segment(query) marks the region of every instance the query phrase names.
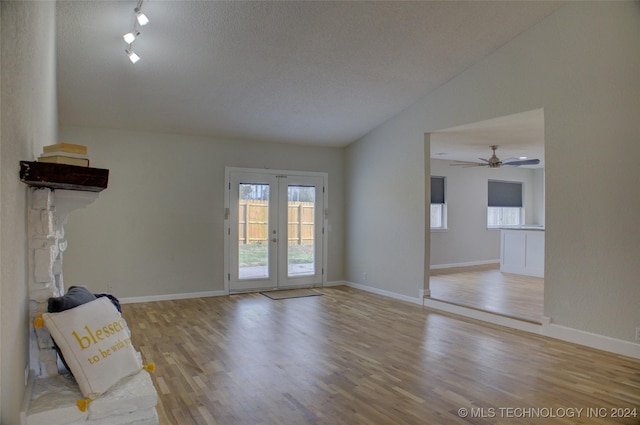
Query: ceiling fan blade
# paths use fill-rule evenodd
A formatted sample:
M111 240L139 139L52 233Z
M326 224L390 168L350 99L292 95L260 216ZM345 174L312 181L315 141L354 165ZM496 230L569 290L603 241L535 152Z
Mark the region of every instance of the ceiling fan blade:
M480 166L486 166L489 164L464 161L460 161L454 160L448 165L453 166L471 167Z
M540 163L540 159L532 159L528 160L523 160L508 162L503 162L502 165L514 166L529 165L536 165Z
M487 163L491 162L487 159L482 158L478 158L478 159Z

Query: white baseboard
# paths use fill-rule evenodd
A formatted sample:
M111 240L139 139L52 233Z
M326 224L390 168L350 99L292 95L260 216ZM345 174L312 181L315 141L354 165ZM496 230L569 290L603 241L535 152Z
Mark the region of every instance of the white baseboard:
M622 340L572 328L552 323L550 318L544 316L543 321L542 335L557 339L613 353L638 359L640 359L640 344L634 342Z
M225 296L230 294L224 290L219 290L217 291L211 291L187 293L174 294L158 295L145 296L135 297L127 297L119 299L121 304L127 304L147 302L163 301L184 299L201 298L206 297Z
M538 334L542 334L542 325L494 314L487 312L447 303L434 300L429 298L424 298L424 306L434 310L439 310L478 320L527 332Z
M344 281L331 281L323 284L322 287L327 287L340 286L344 286L348 285L348 283Z
M423 298L416 298L400 294L366 285L359 284L351 282L342 282L346 285L358 289L376 294L416 304L422 305Z
M459 263L443 264L430 265L430 269L440 269L460 267L465 267L482 265L495 264L500 264L500 258L495 260L488 260L468 262Z
M640 359L640 344L632 342L609 337L576 329L554 324L549 317L541 317L541 325L477 310L425 298L423 306L482 321L528 332L600 350L633 358Z

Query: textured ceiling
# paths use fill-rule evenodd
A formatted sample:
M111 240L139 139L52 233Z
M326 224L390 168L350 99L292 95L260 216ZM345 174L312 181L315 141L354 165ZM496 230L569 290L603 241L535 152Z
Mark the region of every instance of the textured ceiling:
M142 59L133 66L125 55L122 34L132 29L134 1L57 1L57 71L60 124L162 132L342 147L361 137L562 6L560 2L494 1L331 2L327 1L148 1L143 2L142 9L151 20L133 46Z

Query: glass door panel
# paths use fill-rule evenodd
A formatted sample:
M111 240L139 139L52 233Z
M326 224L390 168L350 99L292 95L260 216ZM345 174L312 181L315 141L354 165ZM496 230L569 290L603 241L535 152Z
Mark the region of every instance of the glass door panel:
M269 184L261 184L239 183L239 217L238 222L239 228L238 259L238 279L256 279L269 277L269 193Z
M287 268L288 277L315 275L315 210L316 188L313 186L296 186L288 185L288 232L287 237L288 241Z
M282 243L279 247L279 253L283 259L282 264L279 268L278 288L308 286L322 284L322 262L324 197L323 190L323 178L318 176L305 176L289 175L279 179L280 198L286 201L281 219L281 228L286 230L286 243Z
M230 214L229 237L229 287L231 292L237 292L268 289L277 287L277 224L277 199L278 195L277 180L274 176L249 173L231 173L229 187L229 210Z

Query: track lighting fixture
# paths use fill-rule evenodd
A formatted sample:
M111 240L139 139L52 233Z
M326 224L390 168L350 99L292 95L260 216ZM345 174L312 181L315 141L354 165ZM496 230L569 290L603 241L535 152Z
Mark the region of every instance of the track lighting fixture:
M131 31L123 35L124 42L128 44L128 48L124 50L131 62L135 64L140 60L140 56L137 55L132 49L132 44L140 34L140 31L135 27L140 26L144 26L148 24L149 20L147 16L141 11L142 4L144 0L139 0L137 5L134 9L134 14L133 27Z

